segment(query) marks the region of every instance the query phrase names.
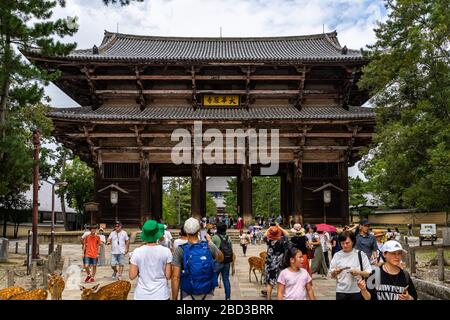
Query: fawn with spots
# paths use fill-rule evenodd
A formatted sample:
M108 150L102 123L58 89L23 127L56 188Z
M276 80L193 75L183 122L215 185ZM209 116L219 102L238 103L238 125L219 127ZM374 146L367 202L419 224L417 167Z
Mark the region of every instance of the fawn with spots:
M13 296L8 300L47 300L48 294L47 290L41 289L33 289L35 290L26 291Z
M51 296L51 300L62 300L62 293L65 287L65 283L63 278L61 274L48 274L48 291L50 292Z
M12 287L7 287L3 289L0 290L0 300L8 300L12 297L16 295L27 291L24 288L15 286L10 286Z
M251 282L251 274L252 270L255 276L257 282L258 280L255 270L259 270L261 274L261 278L260 281L262 285L262 279L264 274L265 262L261 257L259 257L253 256L248 259L249 265L249 282Z
M263 251L259 253L260 258L261 258L265 261L267 256L267 252L265 251Z
M131 288L131 284L129 281L119 280L104 286L99 289L99 284L91 288L86 288L80 285L80 290L82 291L81 296L81 300L126 300L129 292Z

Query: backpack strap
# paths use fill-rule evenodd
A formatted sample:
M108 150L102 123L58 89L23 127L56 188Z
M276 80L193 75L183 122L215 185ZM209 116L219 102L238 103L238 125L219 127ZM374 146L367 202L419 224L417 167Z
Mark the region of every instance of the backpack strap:
M358 258L360 266L360 270L363 271L362 255L361 250L358 250Z

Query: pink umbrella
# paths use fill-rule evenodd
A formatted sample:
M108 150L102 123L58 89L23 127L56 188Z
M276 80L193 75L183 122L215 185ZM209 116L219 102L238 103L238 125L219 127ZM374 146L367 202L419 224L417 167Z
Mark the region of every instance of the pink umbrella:
M337 231L336 227L332 226L333 225L323 224L317 224L316 227L317 227L317 231L326 232L324 231L331 232L337 232Z

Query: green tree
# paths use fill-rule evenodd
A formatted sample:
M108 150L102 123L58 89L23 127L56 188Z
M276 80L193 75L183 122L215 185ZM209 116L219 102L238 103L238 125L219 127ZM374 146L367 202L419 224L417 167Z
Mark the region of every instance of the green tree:
M172 177L169 181L168 188L164 190L163 197L163 219L165 223L173 225L178 224L178 214L181 224L190 216L191 204L191 183L190 178L184 177Z
M280 212L280 177L254 177L252 180L252 207L255 215L267 217L270 215L278 215ZM227 213L233 216L237 217L237 178L234 177L228 180L228 189L229 191L224 194L225 209Z
M237 178L235 177L231 177L233 178L228 179L227 183L228 187L227 187L229 191L224 193L225 212L234 217L237 217Z
M361 218L366 217L374 211L366 206L368 200L365 195L370 191L370 186L369 182L362 180L359 176L355 177L357 178L349 177L349 204L352 209L352 213L350 214L356 213Z
M386 6L389 13L387 21L379 24L375 30L377 41L366 54L370 62L364 69L364 74L359 84L363 88L369 90L374 96L373 101L377 115L376 134L374 140L375 146L364 159L361 168L373 185L375 191L386 205L418 208L424 210L440 209L448 212L450 205L450 52L450 5L448 0L388 0Z
M44 136L48 136L51 130L51 123L45 116L48 107L42 103L44 96L42 85L58 76L39 69L25 61L19 51L39 50L44 55L64 55L70 52L75 46L74 44L64 44L53 40L53 36L63 37L67 35L72 35L77 29L75 21L71 18L51 21L52 9L57 5L56 1L37 0L27 1L5 0L0 7L0 160L3 164L0 168L0 195L6 195L23 191L31 182L32 155L30 142L31 138L31 128L39 128ZM63 1L59 1L62 6Z
M0 212L2 212L3 220L3 237L7 237L6 231L8 221L12 221L14 224L14 238L17 238L18 230L20 224L27 221L31 216L31 202L27 200L23 194L19 193L12 193L0 198Z
M79 220L84 222L86 217L85 213L84 204L94 200L94 174L93 169L89 167L76 156L66 167L64 172L61 176L61 180L67 182L67 186L61 186L57 191L58 195L66 194L67 200L70 206L76 210Z
M217 209L216 204L213 197L210 193L206 193L206 216L209 217L213 217L217 215Z

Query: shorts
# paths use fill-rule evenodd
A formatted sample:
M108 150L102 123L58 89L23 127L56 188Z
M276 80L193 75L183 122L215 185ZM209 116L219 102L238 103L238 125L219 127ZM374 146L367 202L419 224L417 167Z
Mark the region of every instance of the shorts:
M84 265L92 265L96 266L98 261L98 258L94 258L86 257L87 256L83 257L83 261Z
M126 264L125 263L125 255L123 254L111 254L111 266L122 265Z

